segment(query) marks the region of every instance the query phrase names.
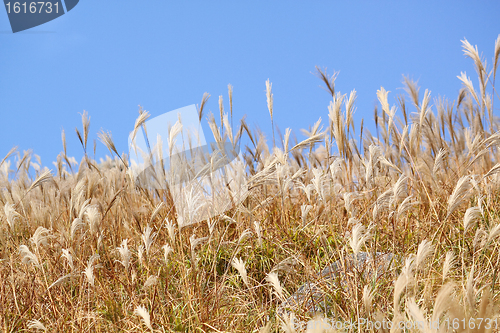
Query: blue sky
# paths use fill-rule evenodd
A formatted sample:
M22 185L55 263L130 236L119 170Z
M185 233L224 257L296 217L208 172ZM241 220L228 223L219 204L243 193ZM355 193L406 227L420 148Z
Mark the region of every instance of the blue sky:
M271 136L271 129L265 94L265 81L269 78L273 84L275 124L283 131L289 126L300 136L299 129L309 127L320 117L327 122L330 96L320 88L321 82L311 73L319 66L340 72L336 84L337 90L347 94L354 88L358 94L355 119L358 128L362 117L372 130L373 108L377 101L376 92L381 86L390 91L391 104L402 86L402 74L418 80L422 90L430 89L434 98L442 94L453 100L461 86L456 76L465 71L477 83L471 61L463 56L460 40L466 38L479 49L491 65L495 40L500 32L500 3L496 1L389 1L332 2L328 1L152 1L82 0L71 12L43 25L12 35L5 10L0 9L0 160L14 145L23 150L31 149L42 158L43 164L50 167L62 149L61 130L65 128L68 144L68 153L79 161L83 153L74 130L81 127L80 115L85 109L91 117L90 138L95 140L100 129L110 131L119 151L127 151L127 140L141 105L154 116L201 101L204 91L212 94L207 108L218 115L218 96L222 94L228 111L227 84L234 86L234 118L238 119L245 115L250 126L258 126ZM107 147L97 141L97 157L108 154Z

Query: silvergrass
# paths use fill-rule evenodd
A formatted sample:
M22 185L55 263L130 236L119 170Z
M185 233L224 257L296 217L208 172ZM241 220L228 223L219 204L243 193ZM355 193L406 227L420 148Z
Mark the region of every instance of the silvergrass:
M345 95L335 89L335 78L318 69L318 75L332 97L326 130L320 119L302 131L308 138L298 141L293 130L287 128L283 135L275 128L272 84L266 82L266 98L273 131L272 144L259 129L250 128L243 119L233 131L233 87L228 85L229 115L224 113L223 98L219 107L221 123L210 113L207 120L217 142L235 143L247 137L249 143L234 168L227 170L223 188L205 201L216 207L218 196L227 195L234 203L221 214L195 223L203 198L191 188L176 193L172 188L154 191L139 187L108 132L101 131L97 136L115 157L98 162L87 155L87 143L92 139L88 114L82 114L83 131L76 131L85 153L75 171L76 159L67 155L65 133L62 152L55 161L57 174L54 178L31 151L20 153L14 147L0 163L0 278L5 282L0 289L0 326L7 331L38 329L50 331L134 331L142 328L152 331L231 331L235 332L293 330L292 319L295 323L329 319L344 321L363 316L367 319L449 321L482 317L492 319L499 315L499 209L499 119L491 115L497 94L494 85L500 50L500 38L495 41L492 67L487 65L475 45L463 42L464 52L474 63L479 79L479 89L464 72L459 78L464 86L452 102L442 98L432 100L428 90L420 97L417 82L403 78L409 97L393 97L382 86L377 93L379 104L374 112L377 135L370 134L368 123L356 128L354 121L356 92ZM378 261L369 265L360 260L353 270L344 259L338 282L347 288L336 288L319 273L355 252L360 256L382 253L392 256L395 266L383 274L367 275L367 271L377 270ZM169 128L169 154L193 133L184 133L181 119ZM141 109L131 137L145 127L149 114ZM159 183L167 184L168 166L161 166L154 172ZM295 295L297 307L279 312L289 294ZM315 305L327 312L316 319L306 308L320 298ZM159 145L144 153L151 161L162 158ZM201 122L209 95L204 93L197 113ZM189 200L184 208L173 205L175 195L183 195ZM180 171L193 168L185 159L176 166ZM216 167L219 162L216 157L206 160L209 169ZM274 129L279 132L279 147L275 145Z

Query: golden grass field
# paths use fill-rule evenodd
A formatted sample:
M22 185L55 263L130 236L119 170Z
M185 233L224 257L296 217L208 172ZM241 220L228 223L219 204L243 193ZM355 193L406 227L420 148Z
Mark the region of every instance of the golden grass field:
M215 138L235 142L244 137L251 143L243 150L244 161L239 165L246 181L247 198L222 215L197 223L179 222L170 192L163 190L147 190L136 185L129 168L127 155L118 153L110 134L102 132L97 135L113 156L100 163L92 157L89 115L82 114L82 127L76 131L85 154L78 166L66 153L66 143L52 171L39 165L31 152L21 153L13 149L0 163L0 327L2 332L35 331L72 332L295 332L294 322L313 320L314 316L301 306L291 314L277 315L278 306L304 283L319 280L317 273L334 261L354 253L393 253L401 259L391 273L367 279L356 273L347 275L351 288L324 290L331 298L326 318L345 321L363 318L371 320L441 322L439 330L432 327L384 330L388 332L496 332L500 313L500 149L500 119L493 113L500 100L494 81L500 54L500 35L495 44L492 63L487 63L469 42L463 41L464 54L474 63L478 80L475 86L464 72L458 78L464 85L453 101L436 97L427 90L422 94L416 83L405 77L406 94L395 95L382 88L376 93L380 103L373 116L378 133L371 133L362 125L356 129L353 121L356 93L343 94L335 90L335 77L320 69L317 73L332 97L326 121L319 121L304 131L308 139L298 143L291 131L274 131L270 139L241 121L232 120L232 87L228 88L231 114L225 116L220 96L221 123L217 125L213 115L208 117ZM272 85L267 81L266 101L273 122ZM136 128L142 127L149 114L141 109ZM378 329L351 327L346 330L370 332ZM336 332L325 326L307 332ZM198 109L203 118L206 94Z

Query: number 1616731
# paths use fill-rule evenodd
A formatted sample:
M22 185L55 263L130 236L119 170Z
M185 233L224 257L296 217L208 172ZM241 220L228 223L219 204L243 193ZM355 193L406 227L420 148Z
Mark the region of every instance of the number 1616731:
M12 13L17 14L23 13L24 14L38 14L45 13L49 14L54 12L55 13L59 13L59 2L57 1L52 2L48 1L36 2L30 2L27 1L23 2L9 2L5 3L8 14Z
M443 324L449 329L451 328L456 330L460 329L462 330L466 330L470 329L471 330L484 328L485 329L498 329L498 318L493 319L487 318L471 318L467 320L465 318L460 320L457 317L452 320L448 318L444 320Z

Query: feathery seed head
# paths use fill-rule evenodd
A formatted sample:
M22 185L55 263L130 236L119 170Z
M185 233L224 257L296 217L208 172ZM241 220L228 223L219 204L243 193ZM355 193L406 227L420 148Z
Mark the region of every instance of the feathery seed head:
M17 221L21 215L17 212L15 211L14 206L13 204L7 203L4 206L4 212L7 219L7 221L11 231L13 231L15 227L15 225Z
M481 210L479 207L475 206L476 207L471 207L466 210L463 221L464 233L468 230L469 227L473 225L481 216Z
M371 239L371 235L370 233L371 229L371 225L367 230L360 222L353 227L351 239L350 238L349 243L354 253L357 255L367 240Z
M240 258L233 258L232 262L231 263L232 267L236 269L240 275L244 283L247 287L248 288L250 288L249 281L248 282L247 272L245 266L245 262Z
M85 269L82 273L86 276L88 283L93 287L94 287L95 277L93 273L94 267L95 267L94 263L99 257L99 255L97 254L93 254L89 259L87 265Z
M34 319L27 322L27 327L30 329L40 330L45 331L47 330L45 326L38 320L36 319Z
M73 258L71 254L68 249L62 249L62 257L66 258L70 267L73 272L74 269Z
M41 266L40 265L38 258L36 254L32 253L26 245L21 245L19 248L19 252L21 256L22 263L27 264L27 265L32 264L37 267Z
M152 231L154 230L148 225L147 226L144 231L144 232L141 237L143 241L145 250L146 250L146 254L148 254L151 247L157 234L157 233Z
M469 190L471 189L472 185L471 181L471 177L466 175L462 177L458 180L457 184L451 196L449 197L448 202L447 217L449 217L468 197L470 195Z
M260 248L262 245L262 235L260 223L258 221L254 221L254 226L255 232L257 235L258 243Z
M171 240L172 244L174 244L175 240L175 225L168 219L166 219L166 226L170 240Z
M431 242L427 240L423 240L419 245L417 252L417 255L415 261L415 268L420 268L427 258L432 254L434 250L433 246Z
M365 285L363 291L363 303L367 312L369 312L370 311L372 307L372 303L375 291L376 290L371 290L370 286L369 285Z
M281 286L278 276L279 275L275 272L270 272L272 273L267 274L266 279L271 285L273 288L276 295L278 295L281 300L283 300L285 299L283 289Z
M138 306L134 311L134 313L141 317L144 322L144 323L153 333L153 329L150 318L150 315L148 311L145 307L141 306Z
M146 281L144 284L143 289L147 289L149 287L156 285L158 281L158 276L154 275L151 275Z
M168 244L167 244L162 247L164 251L164 258L166 265L168 262L168 258L169 254L173 252L172 246L171 248Z
M272 120L273 118L273 97L272 88L272 84L269 79L266 82L266 89L267 105Z
M40 246L41 245L47 245L47 240L52 237L50 234L50 230L47 229L43 227L39 226L36 230L32 237L30 239L31 242L35 245L38 250Z
M85 210L85 214L87 217L89 224L89 228L92 234L96 234L99 230L99 226L100 214L98 208L95 206L90 206Z
M455 256L453 252L454 251L448 251L446 255L445 260L443 264L443 279L442 277L443 283L446 278L449 272L453 267L455 263Z
M129 250L127 242L128 242L128 239L124 239L122 242L120 247L119 247L115 249L119 252L121 259L122 260L116 260L123 265L126 271L128 271L130 261L131 257L131 251Z

